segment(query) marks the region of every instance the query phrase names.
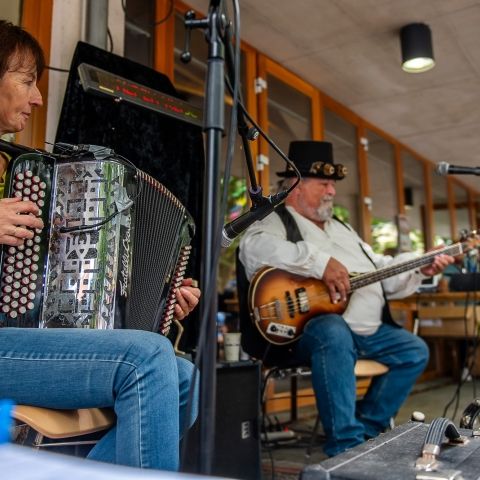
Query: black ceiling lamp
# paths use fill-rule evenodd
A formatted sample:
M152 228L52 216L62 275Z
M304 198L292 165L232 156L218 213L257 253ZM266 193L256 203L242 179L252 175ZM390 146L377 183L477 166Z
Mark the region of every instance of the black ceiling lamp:
M427 71L435 66L435 62L433 52L431 31L427 24L421 23L413 23L402 27L400 34L402 57L402 69L407 72L412 73L418 73Z

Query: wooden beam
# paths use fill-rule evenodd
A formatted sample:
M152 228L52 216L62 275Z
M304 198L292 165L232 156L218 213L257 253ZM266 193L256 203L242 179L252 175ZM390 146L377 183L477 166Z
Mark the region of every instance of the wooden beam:
M167 75L172 82L174 77L174 39L175 9L173 0L155 0L155 16L154 39L154 69Z
M47 65L49 64L50 60L51 32L52 28L53 0L23 0L21 25L38 40L44 52ZM33 110L30 121L25 129L16 135L16 141L20 144L27 146L38 148L44 148L46 132L47 110L46 104L43 108L38 108ZM45 70L38 83L39 89L45 103L48 96L48 70Z

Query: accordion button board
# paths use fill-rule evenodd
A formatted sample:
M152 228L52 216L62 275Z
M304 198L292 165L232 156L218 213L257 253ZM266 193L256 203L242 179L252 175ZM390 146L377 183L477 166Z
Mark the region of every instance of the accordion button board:
M36 228L33 239L26 239L23 245L17 246L5 246L2 261L2 268L0 282L0 311L10 320L16 320L39 307L40 295L36 294L41 288L43 280L43 270L41 266L45 261L47 237L45 231ZM39 207L39 216L46 225L49 213L46 205L51 193L51 184L50 180L53 170L53 163L47 159L42 162L37 162L38 154L24 154L22 167L15 169L10 175L11 179L9 196L16 197L34 202ZM25 326L36 326L31 323L28 319Z

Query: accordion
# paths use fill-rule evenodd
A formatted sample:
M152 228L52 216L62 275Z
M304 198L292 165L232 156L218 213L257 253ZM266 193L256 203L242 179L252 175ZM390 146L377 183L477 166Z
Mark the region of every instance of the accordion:
M105 147L77 146L67 155L53 155L37 152L22 154L9 164L4 195L33 201L38 205L45 229L35 231L35 236L19 247L3 246L1 261L0 296L0 326L54 328L58 327L107 329L120 328L149 330L168 335L173 318L176 289L181 283L186 271L194 227L192 218L178 199L160 183Z

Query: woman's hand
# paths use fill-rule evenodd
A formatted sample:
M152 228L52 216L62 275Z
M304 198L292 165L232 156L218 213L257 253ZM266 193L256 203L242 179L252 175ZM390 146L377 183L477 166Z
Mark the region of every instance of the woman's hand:
M174 318L178 320L183 320L196 306L198 304L201 293L200 289L195 286L196 282L191 278L182 280L182 285L176 292L177 303L175 306Z
M34 237L33 229L39 229L43 228L43 223L41 219L37 217L39 209L32 201L24 201L19 198L5 198L0 200L0 244L16 246L22 245L25 239L30 239Z

